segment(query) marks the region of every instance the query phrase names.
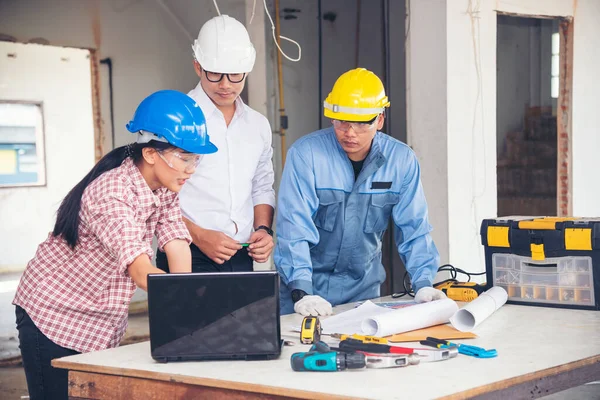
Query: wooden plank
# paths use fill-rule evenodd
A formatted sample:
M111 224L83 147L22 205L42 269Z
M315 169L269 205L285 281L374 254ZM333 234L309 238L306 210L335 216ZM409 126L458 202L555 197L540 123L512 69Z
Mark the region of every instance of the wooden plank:
M585 359L513 378L496 382L444 397L443 400L455 400L467 398L477 400L498 400L522 398L534 399L600 379L600 356L593 356Z
M146 379L71 371L69 375L69 394L71 398L96 399L143 399L152 400L175 399L194 399L199 398L222 399L226 398L236 400L246 399L267 400L279 400L290 399L290 397L266 394L255 393L211 387L193 385L176 382L157 381Z
M91 399L95 400L110 399L144 400L203 399L264 400L313 399L317 398L330 400L351 399L347 397L320 394L313 392L290 391L289 395L232 389L183 383L173 379L169 381L162 381L150 379L75 371L69 371L69 399ZM253 385L249 385L248 389L257 389Z

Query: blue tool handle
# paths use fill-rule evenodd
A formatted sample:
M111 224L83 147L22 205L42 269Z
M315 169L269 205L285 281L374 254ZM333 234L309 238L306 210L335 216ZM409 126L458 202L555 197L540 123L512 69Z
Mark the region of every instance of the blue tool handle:
M427 337L426 341L433 344L437 343L441 346L437 346L441 348L448 347L457 347L460 354L471 356L479 358L491 358L497 356L497 351L494 349L487 350L483 348L471 345L455 343L431 337ZM423 342L420 343L424 344ZM435 347L435 345L432 346Z
M480 347L464 344L458 344L459 350L460 348L467 349L474 351L486 351L485 349Z
M492 358L497 356L497 351L494 349L487 350L476 346L460 345L458 348L459 353L462 354L471 356L479 358Z

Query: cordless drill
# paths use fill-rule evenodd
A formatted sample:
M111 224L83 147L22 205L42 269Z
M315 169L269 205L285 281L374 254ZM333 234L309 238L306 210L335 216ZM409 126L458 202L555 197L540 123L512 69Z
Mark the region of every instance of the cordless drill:
M450 280L433 285L435 288L440 290L446 294L448 298L456 301L469 302L475 299L486 290L486 284L478 284L474 282L458 282Z
M308 352L301 352L292 354L290 361L293 370L298 371L339 371L347 369L357 369L366 367L365 355L362 353L349 353L334 351L324 342L317 342L312 346Z

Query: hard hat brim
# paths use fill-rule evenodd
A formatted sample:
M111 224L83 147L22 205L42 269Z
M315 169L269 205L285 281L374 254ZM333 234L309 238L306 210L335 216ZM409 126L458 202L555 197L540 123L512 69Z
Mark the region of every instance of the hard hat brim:
M211 154L215 153L219 150L218 149L213 143L209 142L206 145L202 146L186 146L184 145L180 147L182 149L188 152L196 154Z

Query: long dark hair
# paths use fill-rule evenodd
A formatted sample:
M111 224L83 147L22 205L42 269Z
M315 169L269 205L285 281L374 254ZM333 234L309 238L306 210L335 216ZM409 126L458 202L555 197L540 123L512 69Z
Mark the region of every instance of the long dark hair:
M134 163L139 163L142 158L142 149L146 147L150 147L160 151L173 147L168 143L151 140L149 143L134 143L119 147L114 149L103 157L77 185L73 187L63 200L57 212L57 217L53 232L53 236L57 237L62 236L72 249L78 242L79 234L78 230L80 221L79 214L81 206L81 199L86 188L98 177L104 173L113 169L121 165L126 158L131 157Z

